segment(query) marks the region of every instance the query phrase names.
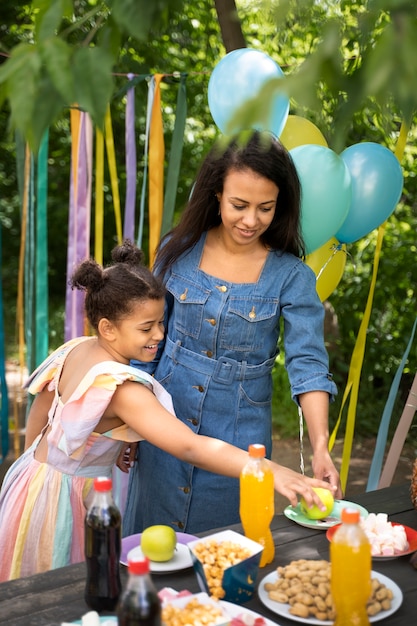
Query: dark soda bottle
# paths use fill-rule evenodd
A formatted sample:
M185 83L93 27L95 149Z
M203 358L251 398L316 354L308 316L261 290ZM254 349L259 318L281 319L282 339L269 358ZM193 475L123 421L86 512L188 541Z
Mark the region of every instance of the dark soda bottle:
M154 585L150 576L149 559L145 556L139 556L133 560L128 560L128 572L129 576L126 588L122 595L117 610L118 626L161 626L161 603Z
M87 577L85 591L85 601L90 608L98 612L115 610L121 591L121 585L119 564L121 548L121 514L113 500L112 491L112 478L99 477L94 479L94 489L93 500L87 512L85 519L85 554L87 570Z

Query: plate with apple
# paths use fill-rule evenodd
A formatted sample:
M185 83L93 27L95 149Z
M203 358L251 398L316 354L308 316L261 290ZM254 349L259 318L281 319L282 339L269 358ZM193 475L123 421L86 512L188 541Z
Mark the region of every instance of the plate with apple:
M362 519L368 518L368 511L361 505L344 500L340 500L334 499L332 494L329 490L320 488L313 488L322 501L326 508L323 512L316 504L309 508L302 497L296 506L287 506L284 510L284 515L289 519L304 527L318 529L327 529L341 523L341 512L346 507L358 509Z
M197 539L194 535L178 532L166 525L155 525L147 528L141 533L128 536L122 539L120 562L127 566L129 558L145 554L150 560L150 569L152 573L167 573L184 569L191 568L193 565L189 549L187 545L188 543Z

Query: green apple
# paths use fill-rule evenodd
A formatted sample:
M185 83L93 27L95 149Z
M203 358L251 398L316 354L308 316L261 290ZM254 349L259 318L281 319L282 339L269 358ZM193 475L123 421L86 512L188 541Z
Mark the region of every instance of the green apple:
M308 506L303 497L300 502L300 508L302 512L306 517L310 519L317 520L322 519L328 516L331 512L333 508L334 504L334 499L333 495L330 490L318 487L313 487L313 491L317 494L322 502L326 508L323 512L318 506L314 505L310 508Z
M152 561L162 562L169 561L173 557L177 541L176 533L174 529L166 525L155 525L148 527L142 532L140 545L143 553L146 556Z

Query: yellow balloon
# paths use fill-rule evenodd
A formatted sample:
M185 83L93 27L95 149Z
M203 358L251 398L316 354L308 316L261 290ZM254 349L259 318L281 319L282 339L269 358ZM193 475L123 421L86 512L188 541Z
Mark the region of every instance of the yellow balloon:
M295 115L289 115L283 130L280 136L281 143L289 150L302 145L310 144L321 145L325 147L329 147L325 138L321 132L313 123L306 119Z
M327 299L336 288L340 281L344 272L346 261L346 245L340 243L337 239L333 237L322 246L306 256L305 261L308 266L313 270L316 275L316 286L317 292L322 302Z

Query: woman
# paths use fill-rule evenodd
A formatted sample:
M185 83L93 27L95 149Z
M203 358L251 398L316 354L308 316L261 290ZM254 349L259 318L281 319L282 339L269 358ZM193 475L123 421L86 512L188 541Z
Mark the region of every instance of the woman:
M208 471L237 477L249 457L246 453L221 441L199 436L174 416L169 395L148 374L130 366L129 362L134 359L146 362L154 359L159 343L163 338L164 289L150 271L140 264L141 251L127 242L113 251L114 265L104 269L92 260L83 261L73 274L72 285L86 291L85 307L88 320L96 333L96 337L82 337L66 343L41 364L31 377L29 391L36 395L29 414L26 432L26 451L11 467L5 477L0 494L0 581L26 576L84 560L84 520L94 477L110 474L124 442L135 442L145 438L168 453ZM324 485L321 481L306 478L272 462L276 488L294 502L298 493L306 496L309 503L321 503L310 487Z
M290 155L270 134L255 132L243 138L234 138L213 147L201 167L187 206L179 223L160 244L154 269L162 277L167 289L166 334L165 341L154 374L172 397L176 414L197 433L217 437L247 451L249 443L264 443L269 457L272 449L271 424L272 368L276 360L281 318L284 326L285 359L293 397L304 413L313 450L313 470L316 477L329 482L341 497L339 477L328 451L328 405L337 390L328 369L328 359L323 340L324 310L316 292L314 272L301 261L304 249L300 228L300 183ZM130 477L123 532L130 535L152 524L171 524L175 529L194 533L239 522L239 490L237 481L213 475L183 463L143 441Z

